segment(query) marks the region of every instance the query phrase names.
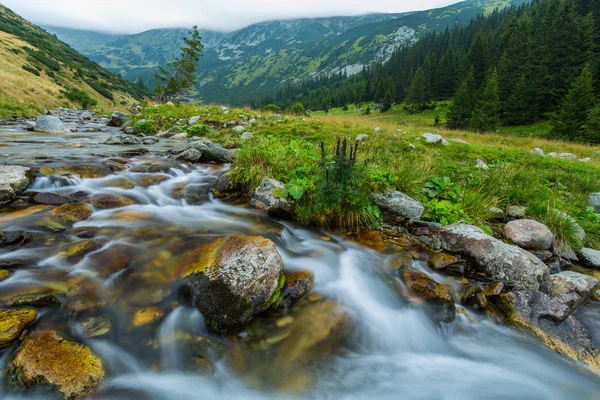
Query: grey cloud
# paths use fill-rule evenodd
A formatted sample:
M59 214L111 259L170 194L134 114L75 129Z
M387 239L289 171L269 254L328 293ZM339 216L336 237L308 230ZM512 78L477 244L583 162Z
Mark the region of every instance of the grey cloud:
M379 0L368 1L362 0L293 0L289 1L269 0L149 0L2 0L3 4L35 23L92 30L129 33L133 33L155 28L178 27L189 27L195 24L204 29L228 31L266 20L349 15L357 15L373 12L401 12L441 7L457 1L449 0L423 0L419 1Z

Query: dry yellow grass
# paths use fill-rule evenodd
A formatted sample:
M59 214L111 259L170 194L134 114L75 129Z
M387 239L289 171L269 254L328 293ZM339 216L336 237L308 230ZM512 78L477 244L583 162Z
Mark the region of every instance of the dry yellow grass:
M46 75L44 71L40 71L40 77L22 69L23 65L28 65L25 52L16 55L11 49L19 49L23 47L35 48L14 36L0 30L0 107L7 101L26 106L39 112L44 109L62 106L76 106L60 95L63 88ZM83 89L99 102L97 108L106 111L115 109L121 109L120 103L124 101L131 105L137 102L134 98L122 92L114 93L116 108L112 102L100 95L86 84L76 80L72 72L62 68L66 75L66 85Z

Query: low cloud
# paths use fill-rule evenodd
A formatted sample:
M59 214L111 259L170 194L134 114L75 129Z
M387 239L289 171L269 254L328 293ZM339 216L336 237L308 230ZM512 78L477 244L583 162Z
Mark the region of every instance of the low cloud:
M134 33L155 28L182 27L190 27L195 24L204 29L227 31L238 29L254 23L276 19L290 19L307 17L346 16L377 12L403 12L441 7L457 1L450 0L375 0L371 1L357 0L294 0L290 1L272 0L223 0L219 1L195 0L82 0L2 0L3 4L35 23L56 26L124 33Z

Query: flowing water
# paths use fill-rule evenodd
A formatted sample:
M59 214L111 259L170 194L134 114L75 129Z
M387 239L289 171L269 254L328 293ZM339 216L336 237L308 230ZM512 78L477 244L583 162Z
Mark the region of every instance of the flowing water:
M399 255L414 256L413 267L427 270L413 249L387 245L376 250L335 236L273 219L242 204L229 204L210 198L209 187L227 167L191 166L170 161L159 152L177 143L164 143L149 147L157 154L128 158L129 169L109 171L105 161L125 148L101 145L108 133L92 133L57 136L29 134L18 127L0 129L0 152L3 163L36 166L60 172L63 166L83 165L100 167L108 175L85 179L59 172L35 179L29 191L74 195L84 199L105 194L123 196L136 204L114 209L95 209L92 217L62 232L51 232L46 221L53 207L31 205L26 198L0 210L0 229L7 231L23 230L32 233L31 241L16 248L0 248L0 263L14 270L12 276L0 284L0 301L4 302L19 294L54 293L61 301L62 307L39 308L40 316L31 329L54 329L89 346L102 360L108 374L101 388L90 397L97 399L279 399L284 398L347 399L600 399L600 378L580 366L557 355L533 339L478 314L459 315L453 324L437 325L422 308L399 295L399 282L386 273L386 266ZM333 353L321 348L325 358L312 366L302 392L280 390L289 386L261 357L246 357L245 368L236 368L227 352L214 351L210 357L215 369L207 373L194 368L189 343L193 338L207 338L225 348L250 340L257 330L268 336L275 316L263 316L236 337L211 337L200 312L181 303L178 293L178 255L223 235L264 235L275 242L288 270L298 269L311 270L316 276L314 292L345 306L353 322L347 345ZM111 262L100 255L115 247L128 250L129 268L114 273L106 268ZM0 398L48 398L51 393L21 392L3 380L0 386ZM598 337L597 304L580 311L593 336ZM132 321L141 309L161 316L155 323L137 327ZM6 369L17 344L0 351L0 368ZM87 241L94 245L86 254L73 253L70 249ZM458 288L458 281L427 271L437 280ZM271 372L270 379L259 379L261 370ZM73 143L81 144L82 148L68 148Z

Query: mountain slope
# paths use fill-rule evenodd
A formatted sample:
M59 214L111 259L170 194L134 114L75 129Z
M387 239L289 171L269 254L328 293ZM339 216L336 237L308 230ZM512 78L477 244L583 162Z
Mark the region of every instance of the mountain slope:
M64 98L64 92L74 88L84 90L97 100L100 107L113 107L118 104L132 104L142 99L145 94L143 90L111 73L85 57L47 32L25 20L0 3L0 83L0 111L2 116L21 115L41 111L45 108L71 104Z
M192 96L210 102L225 102L233 104L243 104L272 91L274 87L286 82L303 80L324 74L343 72L353 74L362 70L365 65L387 60L398 47L412 44L425 33L468 22L479 14L492 12L496 7L502 8L512 4L520 4L527 0L468 0L457 4L434 10L401 14L378 14L356 17L342 17L264 22L230 33L204 31L205 53L200 65L198 75L199 84ZM178 51L186 29L161 29L123 37L106 45L77 48L91 59L131 81L141 77L148 85L153 86L152 71Z

